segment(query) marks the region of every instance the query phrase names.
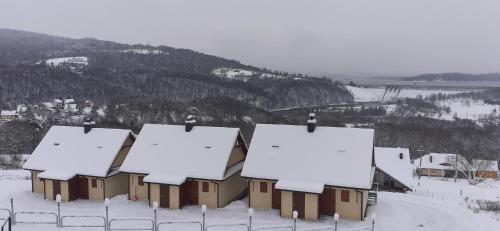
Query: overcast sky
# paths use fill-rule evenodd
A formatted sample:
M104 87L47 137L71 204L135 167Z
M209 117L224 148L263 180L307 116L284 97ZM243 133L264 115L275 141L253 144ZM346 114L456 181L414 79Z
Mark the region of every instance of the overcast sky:
M283 70L313 74L366 76L379 75L405 75L436 72L462 72L475 73L500 72L500 0L494 0L315 0L202 0L198 1L142 0L135 1L125 0L85 0L79 1L57 0L0 0L0 27L40 32L77 38L88 37L131 43L148 43L154 45L167 45L180 48L188 48L210 54L239 60L243 63Z

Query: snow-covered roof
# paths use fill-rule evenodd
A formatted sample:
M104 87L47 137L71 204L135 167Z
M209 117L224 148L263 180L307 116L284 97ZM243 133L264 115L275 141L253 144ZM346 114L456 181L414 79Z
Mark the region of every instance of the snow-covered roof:
M75 100L71 98L68 98L64 100L64 103L68 104L73 103L75 103Z
M74 171L55 171L47 170L49 171L45 171L39 174L38 175L39 178L44 179L49 179L66 181L69 180L77 175Z
M242 173L243 177L278 180L283 180L282 189L294 190L300 188L305 191L318 191L320 184L332 186L336 186L367 189L371 188L373 143L374 135L374 129L327 127L317 126L313 133L308 132L306 126L288 125L257 124L252 141ZM304 182L310 182L307 187Z
M413 186L412 182L412 169L410 160L409 149L405 148L395 148L375 147L375 163L376 167L396 180L405 186L409 189ZM402 159L401 160L400 155L402 155Z
M296 191L313 193L320 194L323 192L325 184L321 183L308 181L297 181L291 180L281 179L279 180L278 180L275 186L276 189L285 190Z
M122 166L121 165L120 171L124 172L150 174L152 177L144 177L151 182L175 184L182 183L180 179L192 178L216 180L225 180L226 168L231 153L235 145L239 132L238 128L196 126L189 132L185 132L185 125L171 125L145 124L142 129Z
M126 140L131 134L131 130L119 129L93 128L89 133L85 134L83 127L59 126L52 126L25 164L22 168L33 170L47 171L45 178L53 177L59 178L73 174L101 177L106 177L111 166Z
M145 182L152 183L156 183L172 185L180 185L185 182L187 178L184 176L177 176L170 174L154 174L154 173L146 176L143 181Z
M0 115L5 116L13 116L17 115L17 111L15 110L2 110L0 113Z
M477 166L477 162L480 161L485 161L489 164L488 165L485 170L486 171L491 171L498 172L499 170L498 165L498 161L492 160L485 160L473 159L472 161L474 166Z
M420 158L415 159L414 161L414 165L418 168L440 169L443 170L450 170L454 169L454 164L449 162L450 158L455 158L456 154L442 153L432 153L422 156L422 162L420 166Z

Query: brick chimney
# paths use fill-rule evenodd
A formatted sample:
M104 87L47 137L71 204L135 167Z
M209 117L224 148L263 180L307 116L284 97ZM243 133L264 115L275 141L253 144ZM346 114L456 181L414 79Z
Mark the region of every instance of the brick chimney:
M193 115L189 114L186 118L185 123L185 130L186 132L190 132L193 128L196 123L196 120L195 120Z
M309 133L313 133L315 131L317 120L315 114L316 113L311 112L309 115L309 119L307 121L307 130Z
M90 132L95 124L95 121L93 119L89 118L87 118L84 123L83 127L84 129L84 133L86 134Z

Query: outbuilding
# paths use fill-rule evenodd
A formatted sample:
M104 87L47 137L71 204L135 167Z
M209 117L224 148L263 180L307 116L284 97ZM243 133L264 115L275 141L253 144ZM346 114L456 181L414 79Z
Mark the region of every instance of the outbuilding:
M439 153L431 153L425 155L420 158L414 160L413 163L416 168L417 174L420 174L422 176L447 177L453 177L456 171L454 160L459 156L459 158L463 158L459 154ZM457 172L458 175L461 176L461 174Z
M472 160L473 166L478 167L478 171L476 171L476 177L486 178L495 179L498 177L498 173L499 169L498 165L498 161L490 160L482 160L474 159Z
M397 148L379 147L375 147L375 161L376 169L374 182L376 182L381 190L392 191L399 191L401 192L412 191L413 182L411 162L410 160L409 149L405 148Z
M135 136L130 130L120 129L92 128L93 122L86 122L84 127L60 126L52 126L45 136L24 165L23 168L31 171L33 192L43 194L45 199L55 200L57 194L61 195L64 202L80 199L100 200L127 193L127 175L117 172L135 140Z
M195 120L189 116L185 125L173 125L145 124L120 171L129 174L129 200L147 200L151 206L154 201L158 202L160 207L178 209L186 205L206 204L210 208L220 208L243 196L246 188L246 182L240 175L247 152L247 146L238 128L195 126Z
M322 215L332 215L339 212L339 217L364 220L368 199L368 193L371 188L375 168L373 164L373 151L374 129L331 127L316 126L315 114L311 113L307 126L268 124L257 124L243 171L242 176L248 178L249 198L249 206L253 208L271 208L280 210L281 216L291 218L294 210L298 212L299 218L304 218L310 220L316 220Z

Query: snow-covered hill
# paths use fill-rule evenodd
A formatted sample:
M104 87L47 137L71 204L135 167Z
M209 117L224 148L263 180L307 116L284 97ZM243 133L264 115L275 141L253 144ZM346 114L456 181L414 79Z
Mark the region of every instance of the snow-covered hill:
M439 90L417 89L408 89L404 88L399 90L394 89L386 91L386 88L375 88L377 87L370 88L360 87L346 86L348 90L352 93L356 102L361 102L384 101L391 101L395 100L399 98L413 98L422 97L424 98L431 95L440 93L447 95L461 93L467 92L460 90Z

